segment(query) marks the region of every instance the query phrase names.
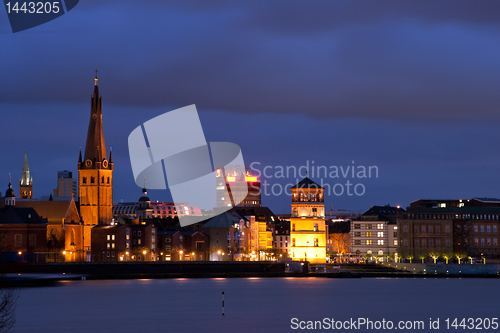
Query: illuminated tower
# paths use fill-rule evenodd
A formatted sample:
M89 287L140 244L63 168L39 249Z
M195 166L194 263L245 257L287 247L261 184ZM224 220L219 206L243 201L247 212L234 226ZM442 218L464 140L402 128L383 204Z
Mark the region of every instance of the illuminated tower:
M292 214L290 224L290 235L291 241L290 252L290 257L294 260L305 260L314 263L324 263L326 259L326 237L324 207L324 189L319 185L307 177L291 188L292 194Z
M32 177L30 176L30 172L28 164L27 156L27 152L25 150L25 155L24 160L22 176L20 179L19 186L19 192L20 198L25 199L32 199L32 192L33 188L32 181Z
M113 163L111 149L109 161L107 159L106 151L103 134L102 117L102 106L98 88L97 69L96 70L94 93L91 97L91 112L84 157L83 161L81 150L78 163L79 179L79 193L80 215L85 225L110 224L112 220L112 179Z

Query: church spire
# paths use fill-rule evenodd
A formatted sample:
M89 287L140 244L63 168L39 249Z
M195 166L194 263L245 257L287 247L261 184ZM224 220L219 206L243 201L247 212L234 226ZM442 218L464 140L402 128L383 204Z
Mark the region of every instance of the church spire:
M32 199L33 185L33 181L30 172L28 162L26 149L25 151L23 170L22 175L19 182L19 192L20 198L25 199Z
M32 185L32 178L30 177L30 173L27 156L27 151L25 150L24 162L23 167L22 176L20 180L20 185L26 185L24 186Z
M102 162L106 159L106 152L103 133L102 116L102 97L99 92L97 81L97 66L96 71L94 93L91 97L91 115L89 123L86 146L85 148L84 159L85 167L96 167L96 162Z

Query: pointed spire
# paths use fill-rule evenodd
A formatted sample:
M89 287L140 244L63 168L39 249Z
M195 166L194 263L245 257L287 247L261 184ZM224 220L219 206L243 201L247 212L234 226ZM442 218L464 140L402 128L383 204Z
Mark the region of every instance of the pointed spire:
M98 81L97 72L98 74L97 65L96 67L95 74L96 72L95 79L95 86L98 86Z
M102 116L102 98L99 94L97 83L97 68L96 71L96 83L94 89L94 93L91 98L91 112L87 136L87 139L84 156L84 161L91 160L89 161L95 162L99 161L102 162L106 157L106 152L103 133ZM93 167L95 165L92 163Z
M20 180L20 185L31 185L32 183L32 178L30 177L30 173L27 156L27 152L25 149L25 152L23 168L22 176Z
M79 157L78 163L82 163L83 162L82 159L81 147L80 146Z

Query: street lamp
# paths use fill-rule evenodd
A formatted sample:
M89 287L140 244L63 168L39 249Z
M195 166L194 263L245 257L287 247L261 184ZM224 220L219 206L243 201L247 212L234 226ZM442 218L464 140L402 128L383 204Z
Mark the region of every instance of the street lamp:
M305 257L305 261L307 261L308 246L309 242L308 240L306 243L306 250Z
M178 253L180 253L180 260L182 261L183 250L182 252L182 250Z
M220 257L221 251L220 250L216 253L218 253L218 261L220 261Z

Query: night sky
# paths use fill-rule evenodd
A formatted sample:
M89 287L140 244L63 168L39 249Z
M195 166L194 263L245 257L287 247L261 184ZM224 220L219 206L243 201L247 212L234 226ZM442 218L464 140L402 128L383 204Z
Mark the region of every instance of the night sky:
M446 198L499 197L500 141L500 2L496 1L277 1L98 1L80 1L72 11L49 23L18 33L12 33L5 9L0 10L0 106L2 118L0 173L0 191L4 194L11 171L16 194L26 148L34 184L34 197L49 195L57 183L57 170L71 170L77 178L78 151L85 144L96 65L99 71L99 88L102 95L105 142L108 150L112 146L115 165L114 178L114 201L136 201L142 193L133 180L126 139L133 129L153 117L186 105L196 104L207 141L229 141L240 145L246 163L259 162L261 167L294 166L312 165L319 166L378 166L378 178L367 179L351 178L323 179L328 184L363 183L365 195L326 195L325 204L334 208L366 211L370 205L407 205L418 198ZM263 196L263 203L277 213L290 213L290 196ZM260 178L271 184L296 183L296 178ZM168 191L149 191L152 200L170 200Z

